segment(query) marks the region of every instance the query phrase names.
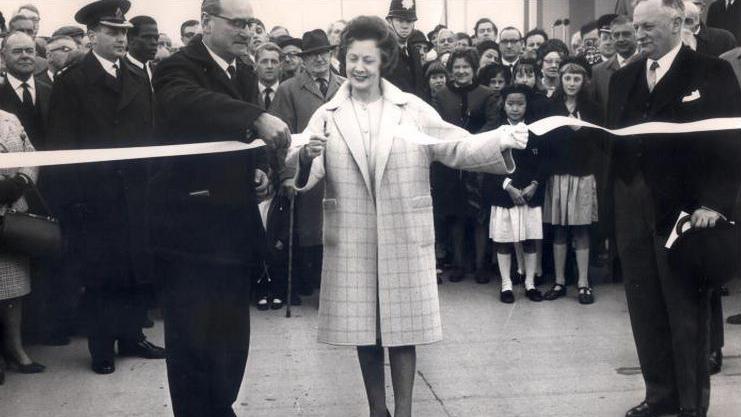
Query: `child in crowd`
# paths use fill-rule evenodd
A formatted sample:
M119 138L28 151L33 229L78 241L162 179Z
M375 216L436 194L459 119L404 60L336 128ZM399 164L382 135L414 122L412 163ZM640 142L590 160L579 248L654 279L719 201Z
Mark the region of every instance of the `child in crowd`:
M541 292L535 286L536 260L536 242L543 239L542 221L543 185L544 176L540 138L531 134L527 149L513 151L513 157L516 163L516 171L508 176L487 176L485 190L491 202L490 237L495 243L499 268L502 281L500 300L504 303L513 303L515 299L511 277L512 253L513 244L521 244L524 250L525 280L526 295L531 301L538 302L543 300ZM530 122L529 101L533 93L530 87L516 84L504 88L500 94L504 104L501 113L501 124L515 125Z
M591 305L594 301L593 291L589 284L588 275L590 244L590 226L598 221L597 187L595 177L597 166L597 153L604 144L599 144L604 137L600 131L575 127L564 127L548 134L548 141L550 176L547 183L544 207L544 222L552 225L554 233L553 251L555 268L555 284L545 295L546 300L554 300L566 295L565 278L565 269L569 233L572 238L578 272L579 303ZM561 78L559 87L553 99L551 114L571 117L597 124L602 124L602 110L598 104L590 99L587 91L590 75L589 64L582 58L567 58L562 64L559 71Z

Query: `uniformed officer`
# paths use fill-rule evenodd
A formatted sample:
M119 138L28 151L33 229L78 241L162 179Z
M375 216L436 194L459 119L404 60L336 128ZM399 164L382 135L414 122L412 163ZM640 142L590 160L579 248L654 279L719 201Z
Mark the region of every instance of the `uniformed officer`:
M165 358L165 350L148 342L142 331L140 314L141 304L140 284L147 283L150 269L146 240L148 235L145 205L147 173L145 160L83 164L66 167L56 167L54 201L68 241L66 260L83 278L89 320L88 341L93 371L100 374L109 374L115 371L114 358L116 341L119 354L155 359ZM50 149L75 149L141 146L150 144L154 124L153 120L151 91L146 76L124 59L127 48L127 30L132 27L123 14L131 8L129 0L100 0L83 7L75 16L76 21L87 26L94 48L79 62L58 76L52 93L50 114L49 141Z

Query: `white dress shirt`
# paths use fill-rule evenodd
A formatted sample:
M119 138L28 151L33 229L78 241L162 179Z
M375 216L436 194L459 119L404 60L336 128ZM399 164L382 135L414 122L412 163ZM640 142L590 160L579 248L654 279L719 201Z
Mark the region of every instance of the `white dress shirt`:
M268 87L271 88L270 97L271 101L274 100L276 92L279 86L279 82L276 81L275 83L269 86L264 85L263 83L259 81L258 83L259 97L264 100L265 92L265 91Z
M145 71L146 72L151 84L152 76L150 62L145 63L147 64L141 62L135 58L129 53L127 53L127 59L133 64L140 69Z
M115 78L119 77L117 71L114 67L114 64L120 71L121 67L120 60L116 60L116 62L110 61L102 57L93 51L93 54L98 60L106 72Z
M658 62L659 66L656 70L656 80L655 85L658 85L662 78L664 77L671 67L683 45L680 41L678 45L662 57L657 60L654 60L649 58L646 63L647 75L651 67L654 62Z
M23 81L16 78L9 73L7 75L7 80L10 85L19 98L20 101L23 102L23 86L22 88ZM36 102L36 96L35 81L32 75L26 82L32 98L34 106Z
M224 59L220 57L209 48L204 41L204 45L212 58L222 70L226 73L228 78L231 79L231 76L228 71L228 66L234 66L236 69L236 59L233 59L231 63L227 63Z
M628 58L624 58L618 53L616 53L617 61L618 64L620 68L624 67L626 65L626 61L634 57L638 54L638 53L637 49L632 56Z

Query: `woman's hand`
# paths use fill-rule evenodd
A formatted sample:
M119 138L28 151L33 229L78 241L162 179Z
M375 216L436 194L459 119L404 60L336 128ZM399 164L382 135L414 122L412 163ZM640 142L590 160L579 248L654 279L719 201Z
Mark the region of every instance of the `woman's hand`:
M528 143L529 131L527 127L523 122L515 126L504 125L498 129L500 140L500 147L502 151L509 149L525 149Z
M323 152L326 147L327 137L323 135L312 134L310 138L309 143L302 148L300 157L302 162L306 163L310 163L314 159L323 153Z
M514 187L511 184L507 186L506 190L508 193L514 204L518 206L522 206L526 204L526 202L524 198L523 197L521 190L518 189Z
M532 199L536 192L538 188L538 183L534 182L533 182L522 190L522 196L525 200L529 202Z

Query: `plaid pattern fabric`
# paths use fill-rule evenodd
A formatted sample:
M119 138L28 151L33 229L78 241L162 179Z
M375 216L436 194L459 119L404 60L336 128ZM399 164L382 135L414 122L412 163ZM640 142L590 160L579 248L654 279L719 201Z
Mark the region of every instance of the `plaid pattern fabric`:
M30 277L30 269L28 259L21 257L0 252L0 300L12 299L26 295L31 292ZM0 111L0 152L6 153L13 152L32 152L34 149L17 117L7 112ZM21 172L36 180L37 168L13 168L11 169L0 169L0 176L13 176ZM12 205L0 207L0 216L10 209L24 211L28 209L25 199L21 198Z
M443 121L431 106L414 96L404 93L384 80L384 106L379 137L375 138L377 163L374 172L368 169L359 128L353 112L347 83L340 89L334 99L317 110L307 128L307 132L328 132L328 143L324 154L313 161L308 183L300 191L309 189L321 181L325 181L324 216L324 254L319 319L319 341L337 345L374 345L379 339L385 347L434 343L442 337L435 267L433 218L429 179L430 162L439 161L454 168L501 174L513 171L514 164L508 151L501 155L497 133L482 139L420 147L393 135L395 127L401 124L411 124L430 136L444 138L464 138L470 136L468 132ZM293 152L288 163L296 164L297 155ZM380 323L380 336L377 332L377 311Z

